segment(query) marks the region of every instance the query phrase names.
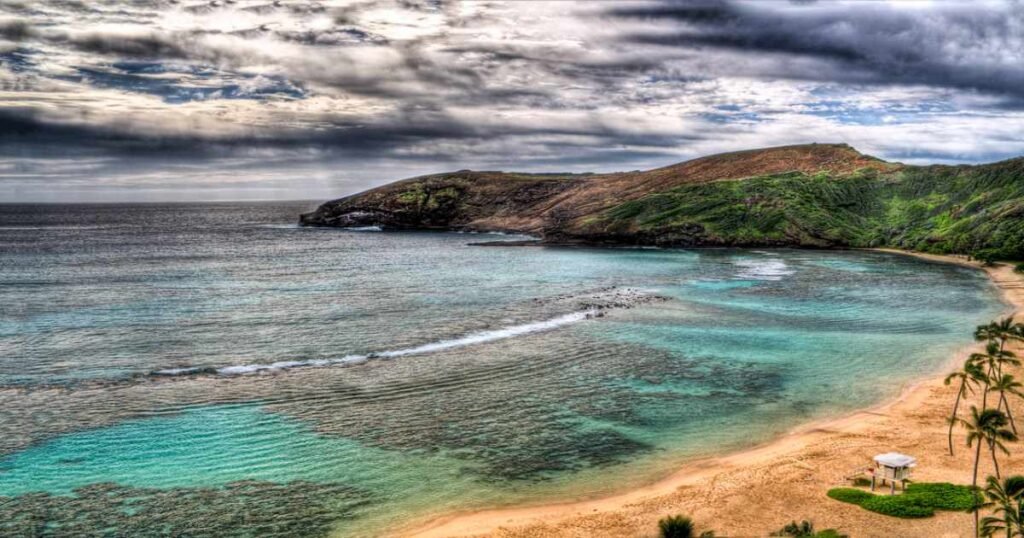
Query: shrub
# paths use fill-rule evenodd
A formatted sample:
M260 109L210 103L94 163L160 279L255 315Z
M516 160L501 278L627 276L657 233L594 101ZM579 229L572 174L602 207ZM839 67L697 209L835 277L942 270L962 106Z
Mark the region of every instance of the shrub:
M679 515L662 518L658 523L661 538L692 538L693 534L693 523L690 518Z
M799 524L794 521L782 528L781 530L771 534L771 536L787 536L803 538L804 537L814 537L813 523L805 520Z
M852 488L836 488L829 491L826 495L840 501L858 505L867 510L895 517L908 518L931 517L935 510L958 511L967 511L980 501L980 494L968 486L963 486L946 483L915 483L909 485L903 494L891 496L885 495L875 495L866 491Z
M836 500L843 502L859 505L874 496L873 494L859 489L851 488L835 488L827 491L827 496Z
M965 486L948 483L913 483L908 486L906 492L903 496L912 496L920 499L926 505L938 510L953 511L967 511L974 507L975 503L982 501L980 494L969 486Z
M794 521L784 527L780 530L773 533L769 536L804 538L848 538L840 534L834 529L827 529L817 532L814 531L813 523L805 520L798 524Z
M934 509L921 502L919 499L904 495L885 496L881 495L873 496L862 503L860 506L867 510L878 513L895 517L906 518L917 518L930 517L934 515Z
M973 258L981 262L983 266L989 267L994 266L997 258L998 253L991 249L984 250L978 251L973 254Z
M1015 267L1014 271L1020 274L1024 274L1024 263L1018 263Z

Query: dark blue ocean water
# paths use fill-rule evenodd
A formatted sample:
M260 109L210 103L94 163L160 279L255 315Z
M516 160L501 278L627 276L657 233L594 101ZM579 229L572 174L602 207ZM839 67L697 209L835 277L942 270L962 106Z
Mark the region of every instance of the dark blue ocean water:
M81 535L112 527L133 536L162 535L186 528L205 536L269 536L368 535L441 512L608 491L654 479L689 457L754 444L811 419L860 408L896 393L904 383L942 368L956 348L968 343L973 326L997 315L1003 307L984 276L971 270L882 253L813 251L594 249L471 246L471 242L504 238L448 233L396 233L298 228L294 223L313 203L254 204L0 206L0 535L30 535L41 527Z

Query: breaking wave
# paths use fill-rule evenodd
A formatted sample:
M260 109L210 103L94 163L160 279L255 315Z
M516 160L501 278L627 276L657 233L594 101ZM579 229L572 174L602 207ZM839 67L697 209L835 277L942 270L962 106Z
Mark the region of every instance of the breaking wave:
M740 278L759 280L777 281L781 280L785 277L796 273L784 261L771 259L769 260L751 260L744 259L735 261L735 265L742 268L736 276Z
M372 359L390 359L412 355L418 355L473 345L551 330L601 315L598 309L584 310L541 321L504 327L497 329L472 333L454 339L442 340L413 347L360 355L356 354L330 359L279 361L275 363L235 365L219 367L186 367L162 369L151 373L156 376L177 376L211 374L233 376L278 371L296 368L336 366L350 366L364 363Z

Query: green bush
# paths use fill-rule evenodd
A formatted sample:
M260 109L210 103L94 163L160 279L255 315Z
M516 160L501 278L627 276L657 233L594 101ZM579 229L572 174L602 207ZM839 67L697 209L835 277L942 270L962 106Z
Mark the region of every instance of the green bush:
M867 510L895 517L906 518L932 517L935 510L958 511L967 511L979 501L979 494L970 487L944 483L915 483L909 485L901 495L876 495L866 491L852 488L837 488L830 490L827 494L830 498L860 506Z
M812 523L805 520L799 524L794 521L787 525L777 532L771 534L771 536L785 536L802 538L805 537L813 537L815 534Z
M843 502L859 505L874 496L873 494L859 489L851 488L835 488L827 491L827 496L836 500Z
M849 538L844 535L839 534L835 529L827 529L815 532L813 523L805 520L798 524L795 520L781 529L771 534L770 536L802 538Z
M900 495L888 496L881 495L873 496L859 505L865 509L874 512L895 517L906 518L917 518L930 517L934 515L934 509L926 504L920 499L904 494Z
M998 256L998 252L993 249L987 249L985 250L977 251L973 253L972 257L982 263L983 266L989 267L994 266Z
M1014 271L1020 274L1024 274L1024 263L1018 263L1015 267Z
M921 500L926 505L937 510L954 511L966 511L971 509L977 502L981 502L980 494L968 486L957 485L949 483L914 483L907 486L907 491L903 496L912 496Z
M693 535L693 523L690 518L679 515L662 518L658 523L661 538L691 538Z

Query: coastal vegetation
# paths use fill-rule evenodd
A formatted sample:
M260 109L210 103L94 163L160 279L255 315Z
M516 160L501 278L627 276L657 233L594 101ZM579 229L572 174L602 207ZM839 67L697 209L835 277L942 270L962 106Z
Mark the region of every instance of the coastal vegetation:
M1010 258L1024 254L1024 219L1024 192L1008 171L930 167L923 169L902 169L887 173L868 168L843 177L825 170L815 174L797 172L683 186L619 205L598 216L591 227L604 230L629 231L656 237L689 227L702 230L703 235L723 244L791 244L806 246L892 247L931 253L975 253L978 258ZM1015 164L1018 175L1023 162Z
M948 439L948 446L950 455L954 455L953 438L953 430L955 425L958 424L958 411L961 400L969 394L974 392L974 387L979 386L984 383L985 375L983 369L973 361L968 359L960 370L955 371L946 376L944 383L949 386L954 381L958 383L958 389L951 416L949 420Z
M950 453L953 454L952 427L956 424L962 425L966 432L966 444L975 450L972 474L972 491L978 490L978 479L983 447L988 451L995 475L987 477L983 495L989 502L983 502L979 494L968 509L974 513L976 536L991 536L997 532L1005 532L1007 537L1024 536L1024 520L1021 516L1024 499L1024 477L1013 476L1002 479L998 455L1010 453L1006 443L1018 441L1017 428L1011 409L1010 398L1024 398L1023 385L1003 369L1008 366L1018 366L1022 363L1006 345L1012 341L1024 341L1024 324L1016 322L1012 316L977 327L974 338L985 343L984 352L971 354L961 369L946 376L946 385L956 381L959 385L950 419ZM957 417L957 409L961 400L976 388L982 391L981 408L972 405L970 417L963 419ZM979 520L980 511L985 508L993 508L993 514ZM995 408L989 407L991 399L995 399Z
M714 533L711 531L706 531L697 536L695 533L695 525L691 518L680 515L676 515L663 518L658 523L660 538L714 538Z
M805 520L798 524L795 520L778 531L774 532L769 536L778 537L807 538L847 538L847 536L841 534L834 529L826 529L819 531L815 531L813 523Z
M1024 536L1024 476L1013 476L1000 480L990 476L987 480L987 485L984 491L985 496L989 501L982 506L993 508L993 514L982 519L980 529L981 536L993 536L1004 533L1007 537Z
M990 450L992 461L997 477L999 476L999 469L996 449L1006 454L1010 454L1005 445L1005 441L1016 441L1017 437L1011 430L1005 427L1008 423L1008 419L1002 411L987 408L980 410L975 406L971 406L971 418L960 422L967 431L967 447L976 446L972 486L977 486L978 470L983 443Z
M1024 476L1002 477L999 461L999 454L1010 455L1008 444L1019 440L1009 401L1013 398L1024 399L1024 385L1005 369L1009 366L1018 366L1022 363L1008 347L1011 342L1024 340L1024 324L1016 322L1012 316L977 327L973 335L976 340L984 343L984 351L971 354L960 369L946 376L943 383L957 387L948 424L948 447L950 455L954 454L953 432L956 425L963 427L967 447L974 449L971 486L946 483L910 483L901 495L877 495L856 487L833 488L826 495L836 500L857 505L867 510L895 517L910 518L930 517L937 510L973 512L976 536L992 536L1005 533L1006 537L1024 536ZM960 418L959 405L969 396L980 391L980 407L972 405L968 416ZM979 486L979 471L983 457L991 459L994 476L986 476L984 487ZM981 511L990 510L990 515L980 519Z
M976 488L948 483L913 483L908 485L906 491L899 495L877 495L858 488L835 488L828 491L827 495L836 500L860 506L867 510L886 515L903 518L911 518L932 517L936 510L967 512L980 502L980 497L976 492Z
M482 231L500 230L535 234L552 243L632 244L670 246L890 247L940 254L966 254L986 263L1001 259L1024 259L1024 158L977 166L913 166L887 162L862 154L848 145L810 144L714 155L654 170L598 175L550 174L546 175L464 171L413 178L327 203L301 218L302 224L322 226L378 226L395 229L419 228Z

